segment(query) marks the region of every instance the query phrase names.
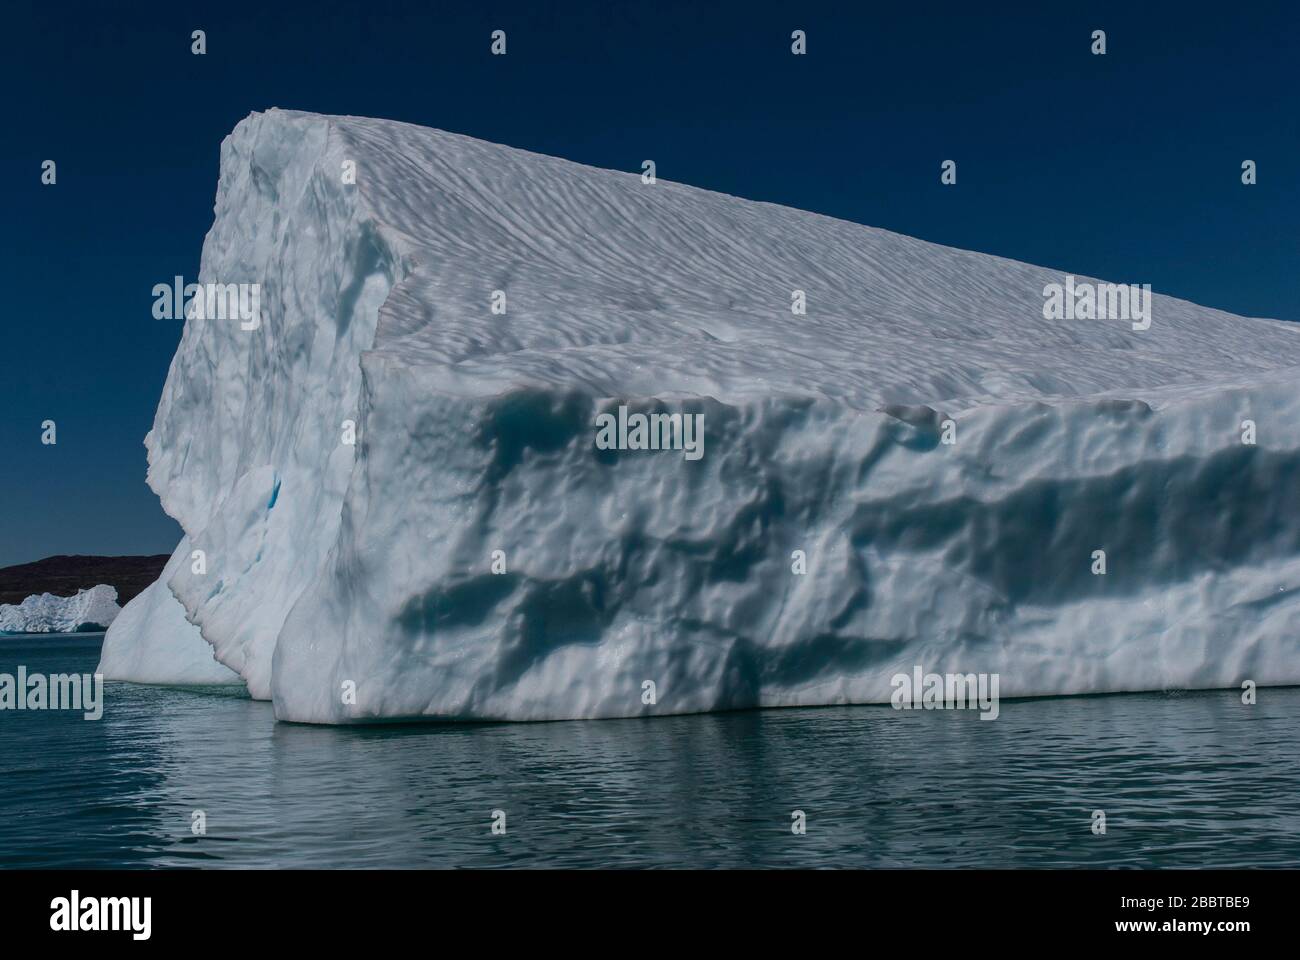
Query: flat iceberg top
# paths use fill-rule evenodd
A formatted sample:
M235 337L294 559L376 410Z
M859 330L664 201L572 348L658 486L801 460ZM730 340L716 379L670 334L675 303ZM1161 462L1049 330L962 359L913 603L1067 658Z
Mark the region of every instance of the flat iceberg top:
M946 403L959 409L981 403L1116 394L1149 398L1202 390L1206 383L1234 384L1300 364L1300 328L1276 321L1247 319L1155 294L1149 329L1137 330L1125 319L1044 319L1045 287L1066 284L1066 273L948 247L803 211L583 165L400 122L273 111L265 117L328 125L357 169L357 189L378 221L406 254L408 271L382 309L370 361L437 368L436 390L482 396L525 384L562 385L598 396L814 397L869 411L886 404ZM506 313L490 311L494 289L506 293ZM793 291L804 291L806 315L792 313Z

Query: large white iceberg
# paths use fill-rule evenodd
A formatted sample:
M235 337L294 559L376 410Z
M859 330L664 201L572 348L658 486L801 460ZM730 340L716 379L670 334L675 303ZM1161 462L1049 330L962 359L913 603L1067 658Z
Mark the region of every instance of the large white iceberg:
M116 601L118 593L114 587L102 584L86 589L79 589L74 596L62 597L47 593L29 596L19 604L0 604L0 633L67 633L85 630L101 630L112 624L121 611Z
M223 144L215 223L203 247L201 283L260 283L261 323L189 318L148 439L149 483L188 534L159 583L131 604L106 637L103 670L112 678L181 681L224 664L288 721L336 722L397 717L543 719L627 716L756 706L888 701L895 672L999 672L1005 696L1300 683L1299 327L1234 316L1157 294L1147 330L1125 319L1044 319L1045 290L1077 277L786 208L581 165L403 123L272 110L243 120ZM703 414L704 455L597 448L598 415L634 412Z

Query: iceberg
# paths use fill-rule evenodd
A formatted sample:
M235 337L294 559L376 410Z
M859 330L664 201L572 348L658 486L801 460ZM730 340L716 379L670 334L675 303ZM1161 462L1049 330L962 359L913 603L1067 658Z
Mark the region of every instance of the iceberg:
M150 485L187 534L160 581L129 605L105 638L102 671L110 678L171 682L236 675L284 721L339 723L395 718L543 720L653 715L753 707L888 702L895 673L998 673L1003 697L1300 683L1300 389L1300 326L1228 314L1134 287L1134 315L1107 313L1116 285L631 173L617 173L393 121L272 110L246 117L223 143L214 224L203 245L200 284L259 286L259 323L190 311L147 442ZM682 443L683 427L699 424L695 448Z
M165 567L159 579L126 604L106 635L97 672L109 680L126 680L139 683L190 685L235 684L242 682L238 674L215 659L212 646L205 641L199 629L186 619L186 611L167 587L167 581L187 556L187 540L182 540Z
M48 593L29 596L19 604L0 604L0 633L65 633L102 630L111 625L122 610L117 603L117 592L114 587L101 584L88 589L81 589L72 597L61 597Z

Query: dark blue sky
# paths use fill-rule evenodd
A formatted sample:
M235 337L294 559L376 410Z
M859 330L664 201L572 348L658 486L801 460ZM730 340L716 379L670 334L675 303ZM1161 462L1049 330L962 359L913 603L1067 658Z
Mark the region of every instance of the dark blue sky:
M651 157L665 179L808 209L948 244L1115 280L1151 283L1156 291L1244 314L1300 320L1300 117L1296 108L1300 16L1294 4L1002 4L628 3L231 3L33 4L22 0L6 12L1 64L8 118L3 152L5 302L0 401L0 565L61 553L169 552L180 534L144 482L146 434L179 336L179 323L153 320L151 288L177 274L194 279L214 200L220 140L249 112L270 106L401 119L600 166L635 171ZM507 57L489 55L489 33L499 27L508 33ZM958 161L958 186L940 186L939 163ZM1089 54L1091 30L1107 30L1107 56ZM808 32L808 56L790 55L790 32ZM1240 184L1243 159L1258 161L1259 185ZM40 185L40 164L58 162L58 185ZM39 443L44 419L58 422L58 445ZM189 53L193 29L207 32L207 56Z

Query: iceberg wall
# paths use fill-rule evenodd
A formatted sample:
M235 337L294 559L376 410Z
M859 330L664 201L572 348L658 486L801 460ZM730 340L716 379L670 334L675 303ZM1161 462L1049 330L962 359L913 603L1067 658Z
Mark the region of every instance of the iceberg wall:
M183 563L190 563L189 540L185 538L169 560L158 580L135 597L124 607L106 635L97 672L107 679L164 684L221 684L242 682L239 675L216 660L212 646L205 641L199 629L187 620L185 608L177 601L167 585L171 577Z
M131 604L105 640L106 677L176 681L223 664L284 719L327 723L398 717L556 719L888 700L895 672L999 672L1003 696L1300 683L1297 387L1300 329L1154 296L1148 330L1121 319L1044 319L1044 290L1063 274L799 211L589 167L403 123L275 111L249 116L224 143L215 223L205 242L200 282L261 284L262 325L248 332L237 321L188 318L148 443L151 485L188 534L158 584ZM597 448L597 415L631 412L703 416L704 453ZM794 290L806 296L806 314L792 313Z

